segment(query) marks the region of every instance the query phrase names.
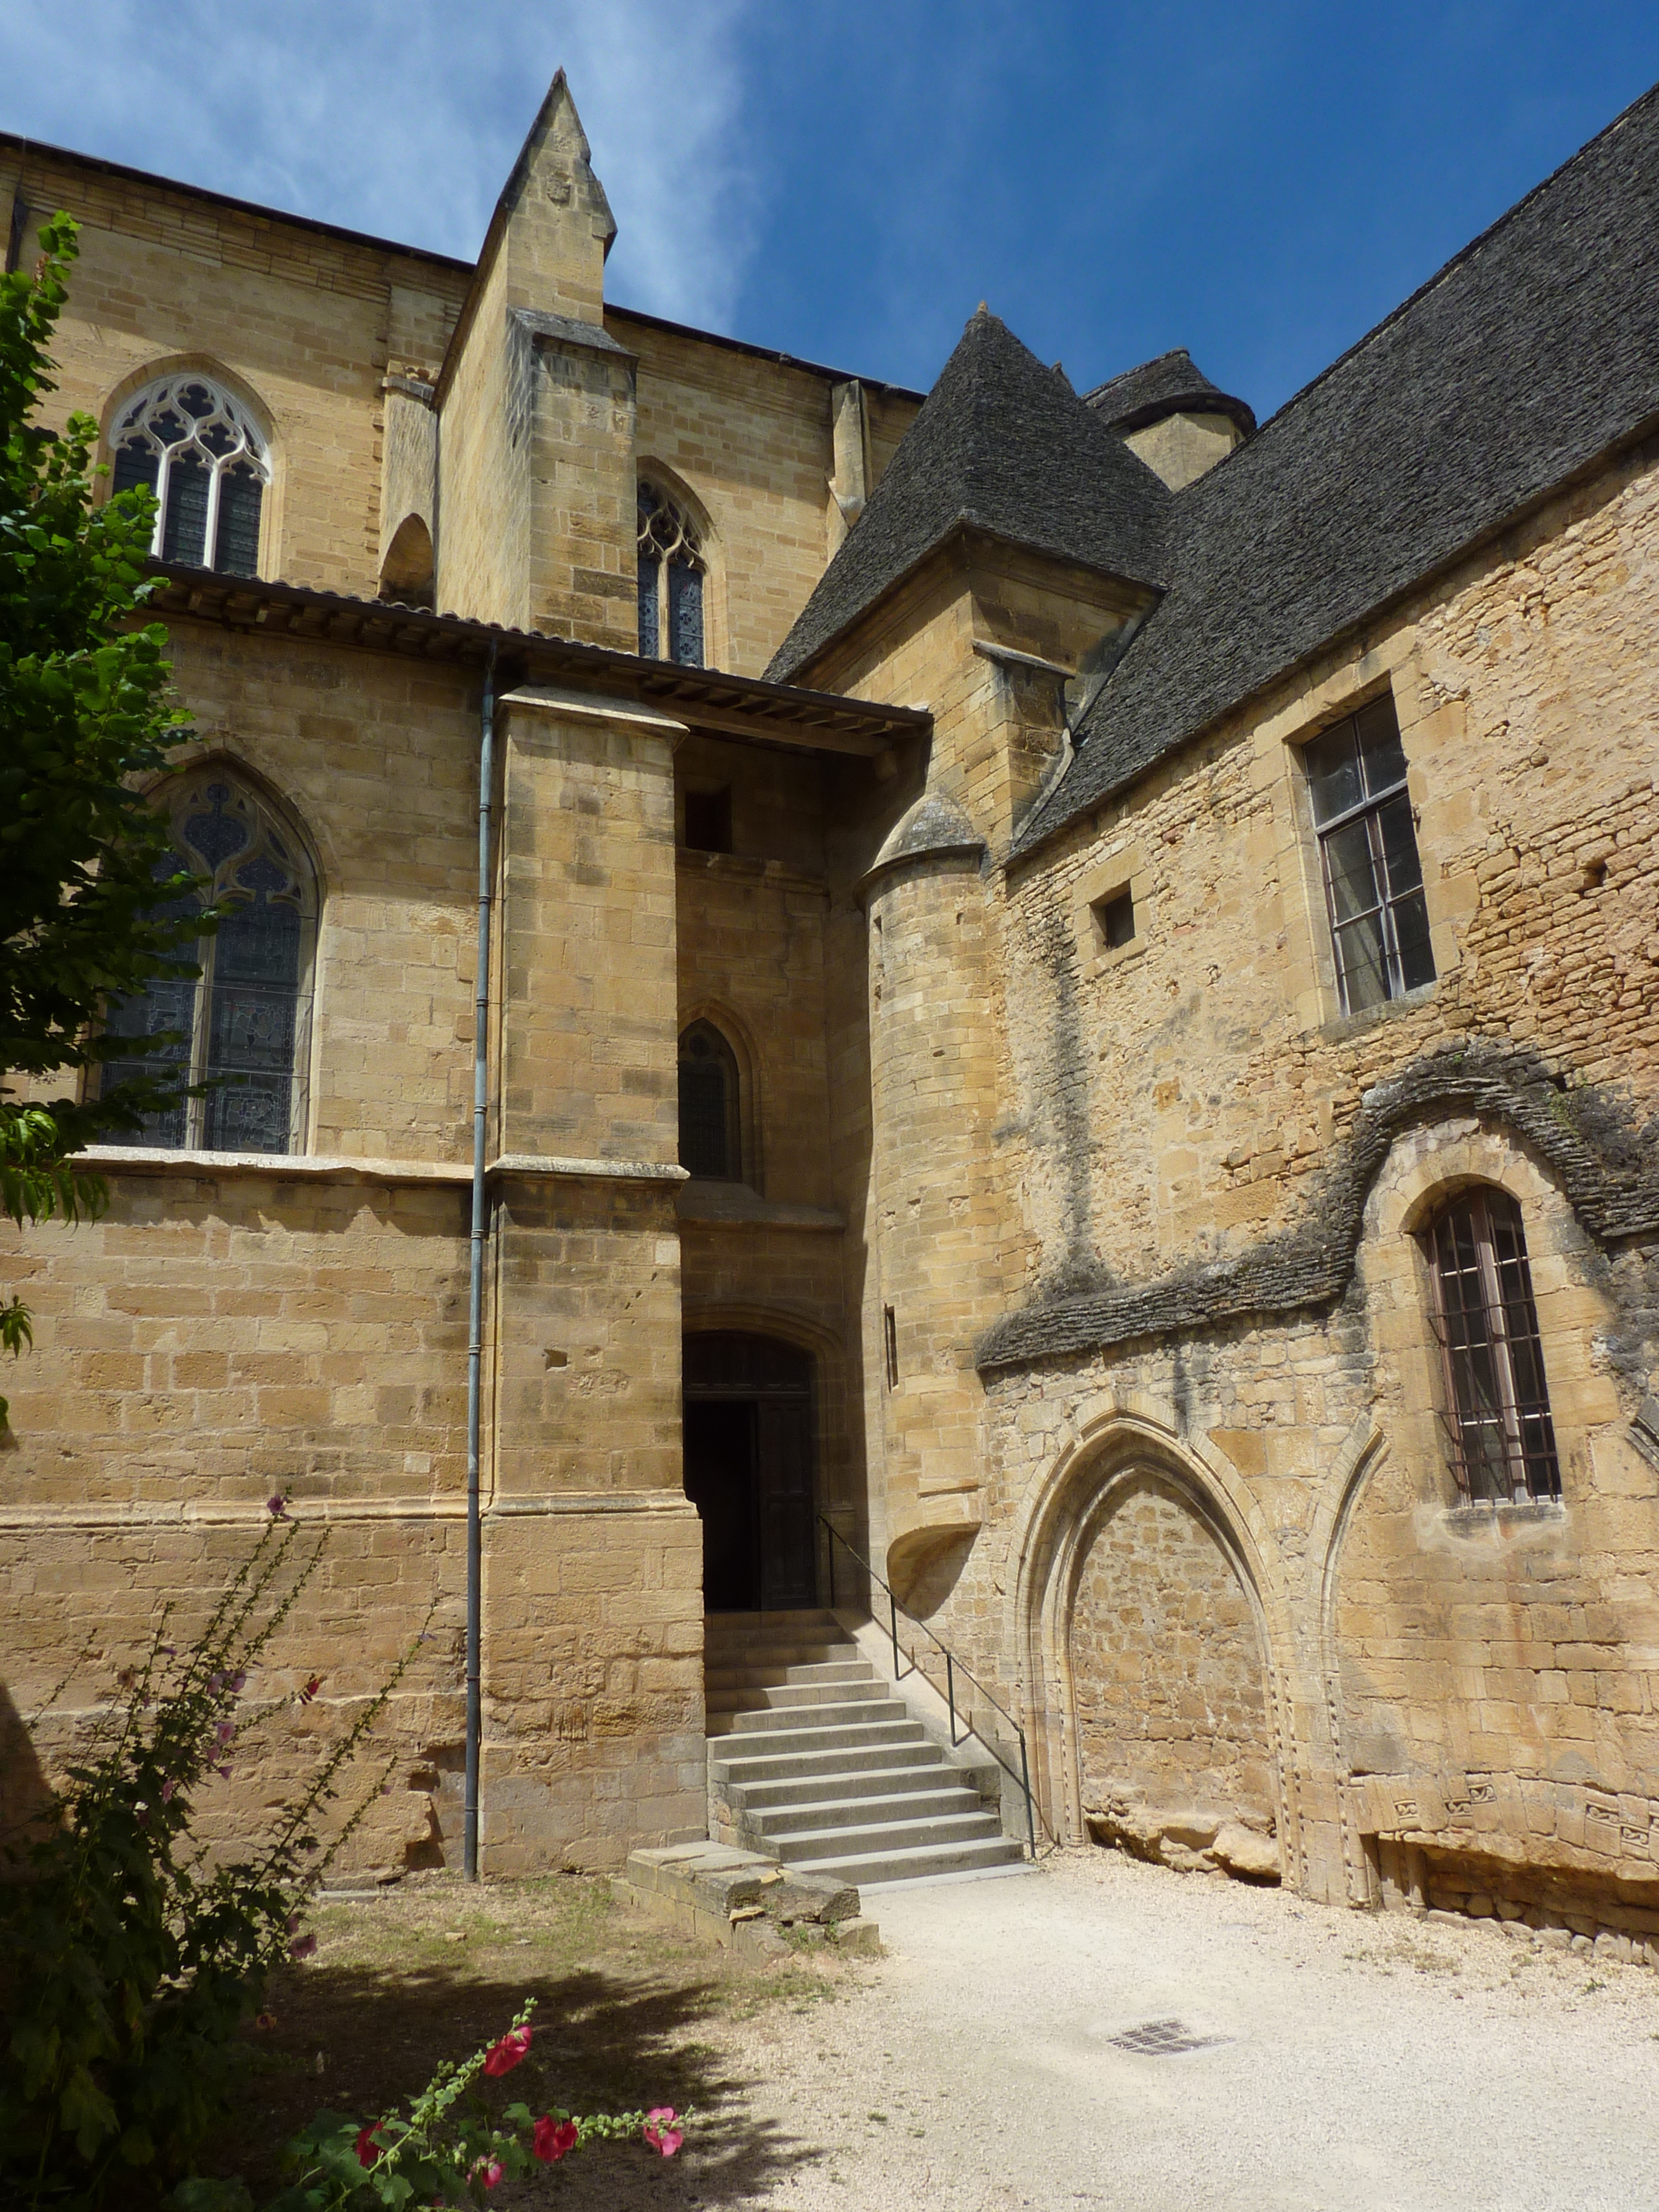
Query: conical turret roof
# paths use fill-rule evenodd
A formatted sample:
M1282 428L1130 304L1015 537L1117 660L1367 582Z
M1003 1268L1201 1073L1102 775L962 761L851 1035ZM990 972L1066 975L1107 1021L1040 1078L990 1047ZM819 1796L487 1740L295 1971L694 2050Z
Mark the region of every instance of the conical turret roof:
M1223 391L1196 368L1186 349L1179 347L1129 369L1085 394L1085 402L1121 434L1142 428L1178 411L1225 414L1249 436L1256 429L1255 415L1248 404Z
M1045 366L996 318L982 308L973 317L857 523L831 562L767 672L771 680L787 682L957 527L969 527L1131 581L1154 585L1161 579L1163 526L1172 495L1054 370Z

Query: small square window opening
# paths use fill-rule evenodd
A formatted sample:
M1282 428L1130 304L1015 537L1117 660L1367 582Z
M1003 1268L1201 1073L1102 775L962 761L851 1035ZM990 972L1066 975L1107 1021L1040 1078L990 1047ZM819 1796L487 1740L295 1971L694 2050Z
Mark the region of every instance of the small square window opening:
M728 787L715 791L687 791L684 795L684 844L690 849L728 854L732 850L731 791Z
M1097 902L1093 908L1102 946L1107 949L1120 949L1133 942L1137 932L1133 897L1129 889L1124 889Z

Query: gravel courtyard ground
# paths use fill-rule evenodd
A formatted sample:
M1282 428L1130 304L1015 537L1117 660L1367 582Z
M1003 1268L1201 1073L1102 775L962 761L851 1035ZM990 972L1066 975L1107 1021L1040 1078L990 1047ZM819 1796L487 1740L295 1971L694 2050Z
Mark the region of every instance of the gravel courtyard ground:
M326 1914L318 1966L293 1979L278 2039L290 2056L267 2126L356 2096L368 2108L386 2083L490 2032L521 1990L544 1992L538 2062L580 2095L695 2101L703 2116L681 2157L666 2165L637 2149L586 2154L499 2203L611 2212L702 2206L741 2212L978 2212L1090 2207L1116 2212L1644 2212L1659 2209L1659 1974L1547 1952L1487 1924L1423 1923L1308 1905L1276 1891L1173 1874L1097 1851L1060 1856L1030 1875L872 1894L890 1957L869 1967L801 1959L767 1975L665 1933L585 1883L421 1892ZM1115 2039L1173 2021L1197 2047L1161 2055ZM312 2044L325 2051L325 2082L310 2077Z

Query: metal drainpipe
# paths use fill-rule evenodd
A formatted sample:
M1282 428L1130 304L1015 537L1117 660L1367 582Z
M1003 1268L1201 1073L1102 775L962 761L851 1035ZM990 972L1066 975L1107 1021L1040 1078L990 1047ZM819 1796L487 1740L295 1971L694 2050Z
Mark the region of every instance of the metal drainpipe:
M475 1000L475 1078L470 1282L467 1431L467 1606L465 1662L465 1759L464 1822L464 1877L471 1882L478 1879L479 1776L481 1736L481 1522L480 1468L483 1291L486 1218L485 1173L487 1106L489 935L491 898L491 819L496 643L492 640L486 665L482 707L479 760L477 957Z

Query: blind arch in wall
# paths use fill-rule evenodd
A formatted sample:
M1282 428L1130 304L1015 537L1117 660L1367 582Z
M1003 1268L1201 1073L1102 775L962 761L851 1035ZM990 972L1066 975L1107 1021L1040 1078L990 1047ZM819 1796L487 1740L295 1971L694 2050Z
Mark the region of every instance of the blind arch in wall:
M693 1176L736 1182L743 1179L739 1075L736 1058L728 1042L713 1023L701 1019L690 1024L681 1035L678 1048L679 1164Z

